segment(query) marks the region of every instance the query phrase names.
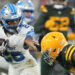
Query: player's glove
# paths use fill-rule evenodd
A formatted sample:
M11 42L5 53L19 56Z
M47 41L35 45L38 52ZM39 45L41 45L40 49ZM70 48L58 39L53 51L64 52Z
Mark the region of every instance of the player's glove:
M72 40L71 41L75 40L75 33L68 33L67 36L68 40Z
M36 44L35 45L38 51L41 51L41 49L40 45Z
M6 50L7 42L5 39L0 38L0 52L2 53Z

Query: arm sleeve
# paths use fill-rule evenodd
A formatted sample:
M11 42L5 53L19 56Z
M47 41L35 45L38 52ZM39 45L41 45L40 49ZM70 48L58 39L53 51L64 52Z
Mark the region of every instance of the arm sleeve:
M45 12L41 12L40 16L39 17L34 25L34 29L35 33L41 33L44 29L44 24L46 20L46 13Z
M75 12L74 10L74 14L71 15L70 27L71 27L73 33L75 33Z
M34 34L34 29L31 30L27 33L26 38L29 37L33 37L35 33Z

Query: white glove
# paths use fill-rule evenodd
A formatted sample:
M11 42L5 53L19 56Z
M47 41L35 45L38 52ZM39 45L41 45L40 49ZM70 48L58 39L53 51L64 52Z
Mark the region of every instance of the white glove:
M0 46L0 52L3 53L6 49L6 44L7 46L6 40L5 42L4 40Z

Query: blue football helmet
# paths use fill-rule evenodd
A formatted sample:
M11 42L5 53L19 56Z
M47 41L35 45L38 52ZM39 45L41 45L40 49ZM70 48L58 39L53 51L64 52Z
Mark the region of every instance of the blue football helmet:
M16 30L19 25L22 24L22 15L21 11L18 7L13 4L10 4L10 3L6 5L2 8L1 13L1 17L4 27L7 31L12 33L16 33ZM13 24L9 25L8 22L9 21L17 21L15 20L19 20L19 21L18 25L11 25Z
M16 5L18 7L22 10L22 16L24 20L28 23L29 23L33 22L34 18L34 7L31 1L32 0L25 0L21 1L18 1ZM25 14L25 12L31 12L31 14Z

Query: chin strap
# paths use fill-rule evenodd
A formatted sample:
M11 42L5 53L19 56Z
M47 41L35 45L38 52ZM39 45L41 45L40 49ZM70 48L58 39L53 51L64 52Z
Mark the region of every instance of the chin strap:
M55 4L53 7L57 9L63 9L64 7L64 5L59 5Z

